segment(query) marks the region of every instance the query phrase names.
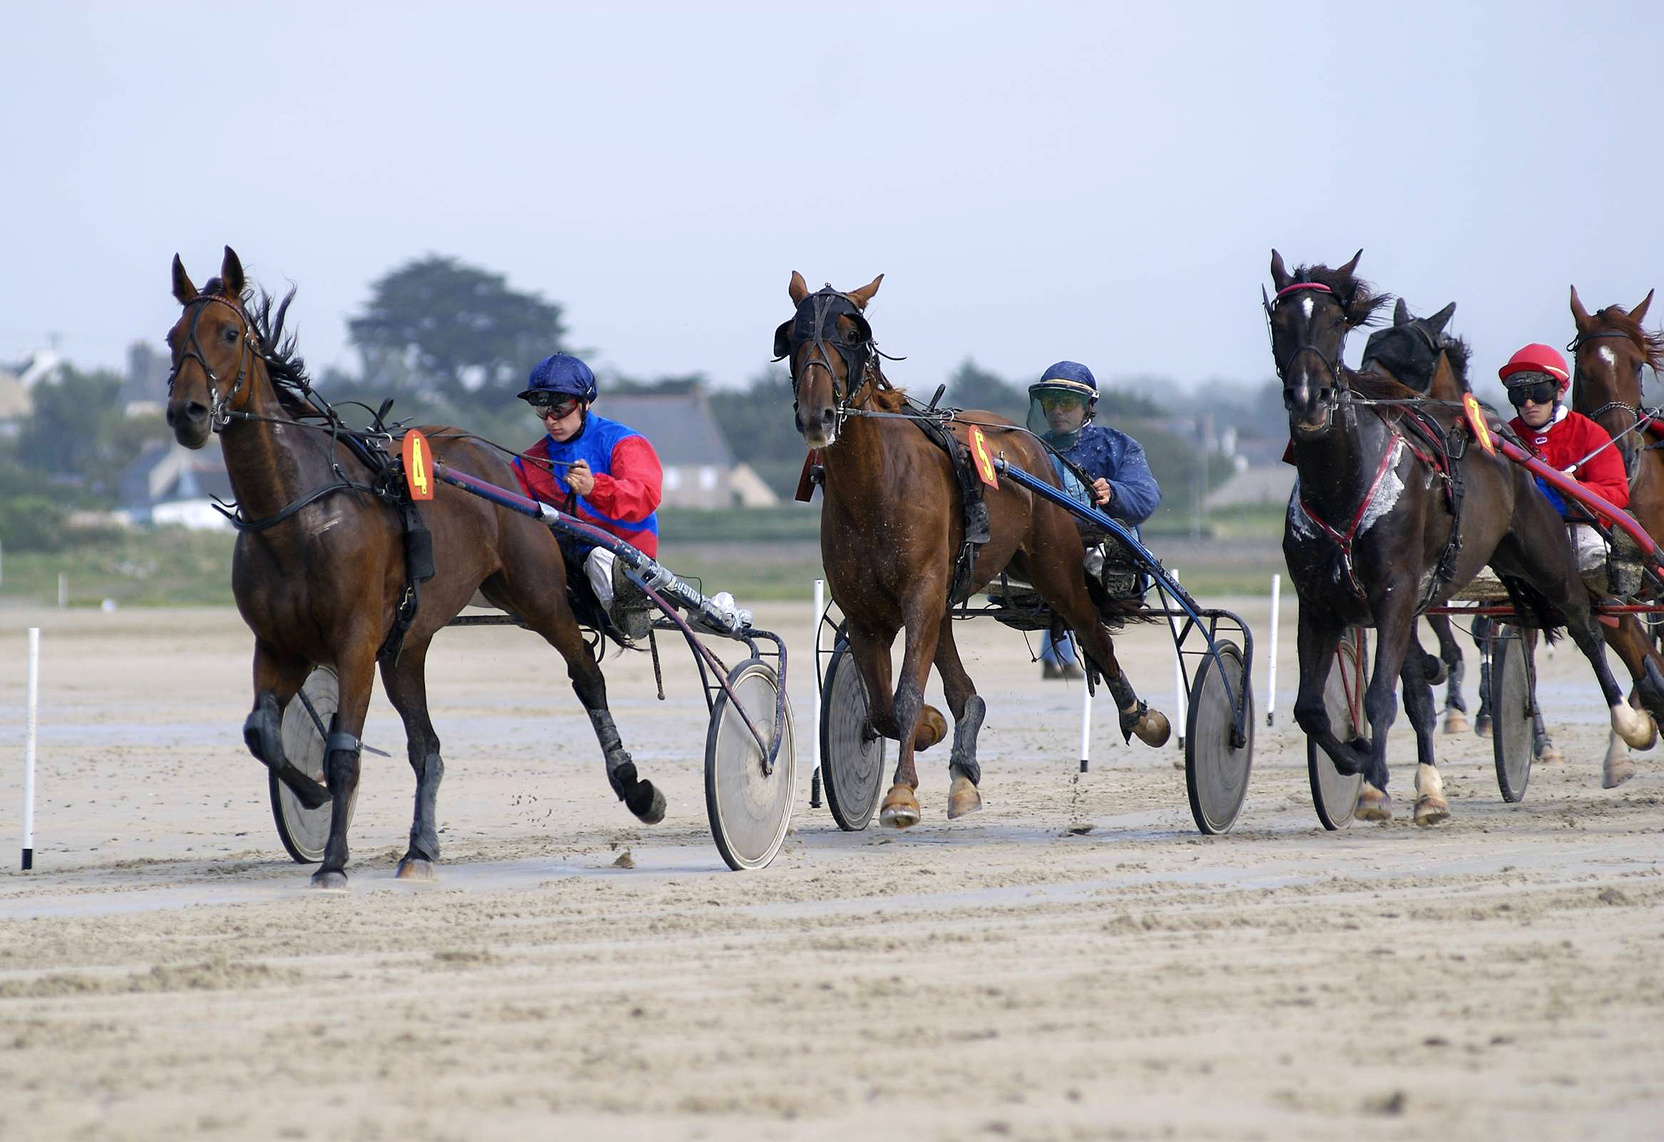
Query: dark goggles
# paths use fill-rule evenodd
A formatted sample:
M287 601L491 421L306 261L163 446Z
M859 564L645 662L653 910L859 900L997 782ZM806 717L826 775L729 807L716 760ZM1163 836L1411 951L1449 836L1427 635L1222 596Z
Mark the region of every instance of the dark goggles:
M1552 404L1557 397L1559 389L1557 382L1550 380L1543 380L1532 383L1510 386L1507 393L1510 403L1517 408L1528 402L1540 405Z
M576 409L580 402L568 394L549 392L535 392L523 398L542 416L552 414L557 418L563 418L569 415Z

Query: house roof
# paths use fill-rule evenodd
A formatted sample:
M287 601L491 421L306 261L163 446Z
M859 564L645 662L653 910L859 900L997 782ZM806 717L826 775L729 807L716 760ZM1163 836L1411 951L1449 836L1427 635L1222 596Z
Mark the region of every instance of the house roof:
M734 465L734 458L702 390L676 394L634 394L602 395L595 404L597 414L628 426L649 440L663 465L707 465L726 467Z

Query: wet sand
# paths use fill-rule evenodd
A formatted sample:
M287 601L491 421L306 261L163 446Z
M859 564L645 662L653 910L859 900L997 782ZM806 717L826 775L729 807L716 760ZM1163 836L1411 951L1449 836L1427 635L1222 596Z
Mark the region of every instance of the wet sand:
M666 645L667 703L655 702L645 655L605 663L625 744L671 800L665 823L645 828L612 799L589 728L552 650L520 630L449 630L430 657L430 702L445 749L441 880L420 888L390 878L406 842L413 785L398 721L378 692L364 738L394 758L365 757L348 894L316 894L276 841L262 768L241 748L252 641L233 611L0 612L0 1084L0 1138L942 1138L1656 1138L1664 1117L1664 769L1654 751L1620 790L1599 789L1606 721L1586 666L1567 645L1542 660L1544 706L1567 765L1535 770L1523 804L1500 801L1487 739L1440 738L1451 822L1431 831L1407 823L1414 743L1401 717L1390 752L1401 819L1326 835L1309 807L1304 742L1288 718L1296 678L1290 609L1285 608L1276 726L1264 726L1264 663L1254 670L1260 712L1250 795L1233 834L1203 839L1191 824L1176 747L1124 746L1100 697L1090 773L1077 774L1079 684L1041 682L1019 635L987 623L959 628L967 665L990 704L982 745L984 812L947 823L945 749L921 754L923 823L913 831L845 834L808 802L812 680L806 607L759 609L793 638L799 796L793 830L772 868L728 873L707 832L703 793L704 707L683 649ZM36 872L15 872L21 791L24 626L44 626ZM1175 716L1171 645L1158 627L1119 639L1122 661L1150 701ZM1265 655L1264 601L1240 602Z

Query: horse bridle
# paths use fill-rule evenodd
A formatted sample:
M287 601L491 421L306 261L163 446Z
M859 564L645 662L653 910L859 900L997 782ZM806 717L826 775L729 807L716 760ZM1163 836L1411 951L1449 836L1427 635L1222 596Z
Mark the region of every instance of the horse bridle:
M228 426L233 416L232 407L242 389L248 373L251 354L258 353L257 339L253 326L241 306L225 298L209 293L192 299L185 307L198 306L190 321L185 345L168 376L168 390L170 395L186 362L194 359L204 371L210 397L210 420L212 431L217 433ZM207 361L198 336L198 324L208 304L219 304L231 309L241 323L242 329L237 373L228 392L222 397L219 392L220 380Z
M1338 402L1344 389L1341 368L1346 335L1349 330L1343 332L1333 359L1326 357L1318 346L1309 341L1298 344L1286 362L1276 365L1277 376L1286 382L1286 372L1303 353L1309 353L1317 357L1327 371L1332 383L1319 390L1318 403L1332 411ZM1305 281L1293 283L1278 290L1274 297L1268 296L1262 284L1262 302L1265 312L1275 360L1275 328L1273 322L1275 310L1285 297L1304 291L1314 291L1333 296L1332 288L1321 283Z
M777 328L774 345L774 360L787 360L791 378L794 412L798 405L798 396L803 377L813 367L825 369L831 377L835 415L840 426L850 414L850 410L871 380L869 373L878 355L870 327L860 309L851 298L828 285L799 302L795 316ZM852 318L862 335L859 340L850 341L838 335L837 319L843 315ZM849 384L841 392L837 372L832 366L831 352L835 350L843 360ZM796 363L796 351L806 343L812 350L800 370Z
M1617 442L1651 419L1644 413L1639 401L1634 405L1621 401L1609 401L1587 414L1593 421L1610 411L1618 410L1629 414L1634 422L1613 437L1613 444L1617 446L1631 480L1635 479L1635 459L1641 449L1627 449ZM1622 330L1599 330L1589 333L1578 333L1567 345L1567 350L1572 354L1574 378L1582 371L1578 359L1578 352L1585 343L1603 338L1620 338L1633 345L1634 341L1629 333ZM1644 362L1638 362L1636 367L1638 395L1640 391L1640 375Z

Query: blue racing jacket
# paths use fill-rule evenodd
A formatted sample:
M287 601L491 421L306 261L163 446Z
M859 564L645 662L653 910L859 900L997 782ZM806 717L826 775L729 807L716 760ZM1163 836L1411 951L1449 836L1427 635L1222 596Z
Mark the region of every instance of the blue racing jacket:
M1113 518L1129 525L1137 525L1148 519L1160 503L1161 493L1141 445L1128 435L1114 428L1089 424L1082 428L1076 443L1062 454L1064 458L1077 465L1094 478L1108 479L1114 494L1106 512ZM1065 488L1073 494L1072 480L1066 480ZM1086 502L1092 502L1088 489Z

